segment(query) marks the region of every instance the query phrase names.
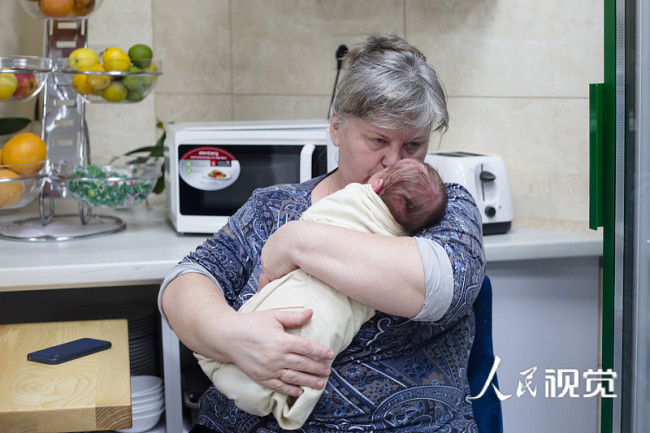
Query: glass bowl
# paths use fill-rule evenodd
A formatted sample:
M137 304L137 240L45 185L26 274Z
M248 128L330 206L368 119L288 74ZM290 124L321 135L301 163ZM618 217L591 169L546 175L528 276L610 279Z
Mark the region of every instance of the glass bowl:
M136 103L141 101L150 94L162 72L162 60L153 58L147 68L138 68L132 65L130 72L112 71L106 71L76 70L70 67L69 59L61 59L57 71L72 77L72 87L86 102L95 103Z
M31 99L41 91L52 68L52 61L50 58L31 56L8 56L4 57L0 57L0 101L26 101Z
M49 171L49 165L48 161L41 161L36 163L5 165L0 165L0 210L18 208L22 207L30 203L36 196L40 194Z
M94 208L123 208L132 206L139 203L149 195L155 186L157 180L162 174L162 158L150 157L118 156L102 155L104 156L93 156L91 162L87 164L83 163L81 158L62 161L53 164L53 176L65 184L66 192L81 203Z
M36 19L59 18L63 18L67 19L74 18L86 18L102 5L102 0L18 0L22 5L24 10L31 16Z

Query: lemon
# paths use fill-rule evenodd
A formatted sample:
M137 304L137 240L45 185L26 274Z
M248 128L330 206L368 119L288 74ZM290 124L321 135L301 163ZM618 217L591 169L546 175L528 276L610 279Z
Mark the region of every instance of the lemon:
M0 72L0 100L9 100L16 90L18 86L18 82L17 78L15 74L10 72Z
M101 94L102 97L108 101L113 102L120 102L124 100L127 96L128 91L126 87L120 81L115 81L110 84Z
M155 62L151 61L150 65L142 70L145 73L154 73L158 71L157 64L156 66ZM144 83L150 85L154 83L156 81L157 77L156 75L147 75L149 76L144 76L143 79Z
M100 63L99 55L93 50L88 48L79 48L70 53L69 59L70 67L76 70L80 70L91 67Z
M87 79L88 75L84 74L75 74L72 81L72 86L74 90L78 93L83 95L87 95L93 93L93 87L88 83Z
M141 68L147 68L151 62L153 55L152 49L148 45L142 44L136 44L129 49L128 54L134 66Z
M129 69L131 61L129 55L118 47L112 47L105 50L102 55L103 66L105 67L107 71L116 71L127 72Z
M87 74L86 82L92 89L92 93L99 94L111 84L111 78L109 75L101 74ZM86 69L87 71L98 72L106 72L106 69L101 65L98 64Z

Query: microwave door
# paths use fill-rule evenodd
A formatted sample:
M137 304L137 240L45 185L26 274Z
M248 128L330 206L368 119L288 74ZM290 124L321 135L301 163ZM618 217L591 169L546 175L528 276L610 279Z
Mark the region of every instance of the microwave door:
M284 183L297 183L301 181L301 157L304 146L286 145L282 146L272 145L224 145L220 146L206 146L232 156L228 168L237 166L238 170L228 171L227 167L222 169L227 173L225 178L208 179L207 175L213 167L203 167L201 171L191 172L192 179L183 171L179 180L179 192L180 212L184 215L231 215L246 202L256 188L264 187ZM185 155L197 148L191 145L180 145L179 155ZM179 166L186 170L189 163L180 156Z

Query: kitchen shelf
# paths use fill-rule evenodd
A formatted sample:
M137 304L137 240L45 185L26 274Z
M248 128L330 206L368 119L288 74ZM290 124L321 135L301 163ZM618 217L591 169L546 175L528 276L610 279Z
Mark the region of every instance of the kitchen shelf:
M35 18L46 18L44 57L13 56L0 59L0 66L4 66L9 73L39 73L38 90L45 89L42 93L42 115L41 136L46 143L48 151L48 159L54 167L60 167L64 161L78 161L89 166L93 161L85 118L85 104L89 102L109 102L107 98L116 102L137 103L150 94L162 72L162 59L152 59L144 69L127 72L109 71L105 72L77 71L70 67L69 55L77 49L87 47L88 14L71 11L56 17L46 17L39 9L39 2L20 0L23 7ZM73 194L68 188L73 181L80 185L93 181L105 184L124 193L123 185L132 186L126 182L132 181L135 185L127 193L142 189L137 187L146 184L149 191L161 173L159 168L156 177L150 176L146 180L138 179L116 180L109 184L106 180L70 179L59 176L55 173L48 173L46 182L37 185L40 190L38 216L3 224L0 228L0 239L31 242L64 241L116 233L124 229L126 224L119 216L94 214L94 209L107 207L105 203L100 206ZM75 77L87 78L96 75L105 76L109 82L101 95L81 94L74 90ZM71 197L77 200L79 208L76 212L61 214L55 210L57 199ZM102 2L98 0L88 0L82 3L94 11ZM121 202L121 206L132 205L144 198L139 196L132 202ZM27 197L18 204L22 206L28 203ZM16 180L1 180L5 185ZM35 190L30 186L30 194Z

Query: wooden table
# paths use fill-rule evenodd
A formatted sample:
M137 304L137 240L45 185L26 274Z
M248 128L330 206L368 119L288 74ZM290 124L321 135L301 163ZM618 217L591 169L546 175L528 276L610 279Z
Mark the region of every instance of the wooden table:
M131 427L131 400L128 331L126 319L0 325L0 433L55 432L71 432L121 429ZM113 345L110 349L56 365L47 365L27 360L27 353L83 337L88 337L110 341Z

